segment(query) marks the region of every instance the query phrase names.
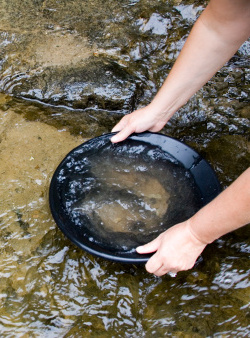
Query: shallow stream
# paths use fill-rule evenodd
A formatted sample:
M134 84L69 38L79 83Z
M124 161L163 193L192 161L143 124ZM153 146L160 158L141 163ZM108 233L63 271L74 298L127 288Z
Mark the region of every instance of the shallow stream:
M52 219L48 202L48 192L50 180L58 164L70 150L90 138L110 131L113 125L126 113L146 104L151 100L171 68L195 20L205 6L201 0L157 0L93 0L89 1L47 0L0 0L0 214L0 337L205 337L247 337L250 333L250 276L249 261L250 245L249 226L227 235L208 246L192 270L179 273L175 279L168 276L158 278L147 273L143 266L124 265L103 260L85 253L69 242L59 230ZM250 78L250 41L246 41L236 54L172 119L162 132L185 142L201 153L213 166L224 189L250 165L250 109L249 100Z

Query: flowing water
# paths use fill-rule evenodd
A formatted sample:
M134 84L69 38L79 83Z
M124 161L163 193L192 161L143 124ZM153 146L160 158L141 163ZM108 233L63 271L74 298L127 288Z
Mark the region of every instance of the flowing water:
M48 192L50 180L56 167L69 151L89 138L108 132L123 114L149 102L170 70L195 20L205 6L201 0L157 0L92 0L88 1L44 0L0 0L0 225L0 333L1 337L237 337L247 337L250 333L250 276L249 263L250 243L248 226L225 236L207 247L192 270L179 273L175 279L166 276L158 278L147 273L143 266L124 265L93 257L77 248L62 234L53 221L48 204ZM198 151L212 164L224 189L250 165L249 102L250 74L249 63L250 42L246 41L236 54L170 121L162 132L184 141Z
M69 230L75 223L79 229L80 235L85 232L91 239L91 244L95 242L107 249L113 249L117 251L130 252L140 245L145 244L154 239L162 232L171 226L187 219L200 209L203 204L203 200L199 190L189 171L180 165L178 161L170 155L163 152L159 147L140 141L130 140L129 145L123 142L115 145L111 144L108 136L105 141L101 137L92 147L85 143L85 148L78 148L63 161L56 173L56 183L52 185L54 199L53 203L59 204L63 207L55 213L60 217L64 217L65 228Z

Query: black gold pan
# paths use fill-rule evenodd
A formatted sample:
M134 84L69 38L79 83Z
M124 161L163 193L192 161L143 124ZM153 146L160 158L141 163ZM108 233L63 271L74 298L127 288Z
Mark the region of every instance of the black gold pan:
M133 134L124 141L113 145L110 140L114 133L104 135L89 140L71 151L58 166L51 180L49 196L51 212L60 230L77 246L88 253L113 261L125 263L145 263L151 255L141 255L136 252L135 248L153 239L159 234L170 227L192 216L195 212L208 203L220 193L221 188L215 173L209 164L194 150L180 141L158 133L145 132L140 134Z

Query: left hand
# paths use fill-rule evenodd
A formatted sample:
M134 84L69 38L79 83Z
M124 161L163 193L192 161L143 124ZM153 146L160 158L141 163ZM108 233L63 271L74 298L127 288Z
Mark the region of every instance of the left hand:
M111 142L116 143L124 140L133 133L140 133L145 131L149 131L156 132L161 130L167 122L169 118L168 115L156 110L156 109L151 108L151 105L149 105L124 116L114 127L111 132L119 132L111 138Z

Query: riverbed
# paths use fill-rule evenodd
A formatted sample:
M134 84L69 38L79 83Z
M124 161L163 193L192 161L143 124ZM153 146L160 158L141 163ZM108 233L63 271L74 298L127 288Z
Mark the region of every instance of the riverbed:
M178 273L175 279L167 275L159 278L147 273L143 266L125 265L96 258L82 251L70 242L58 229L51 215L48 200L49 183L56 167L68 152L88 139L111 131L113 125L125 114L150 102L169 72L194 22L205 6L204 2L187 0L159 1L137 0L45 1L3 1L0 4L0 169L1 176L0 185L0 333L1 337L213 337L248 337L250 330L250 271L249 267L250 231L249 225L219 239L207 247L192 270ZM246 41L232 59L183 107L174 116L161 132L185 142L199 152L213 167L224 189L250 165L250 109L249 100L250 78L250 41Z

